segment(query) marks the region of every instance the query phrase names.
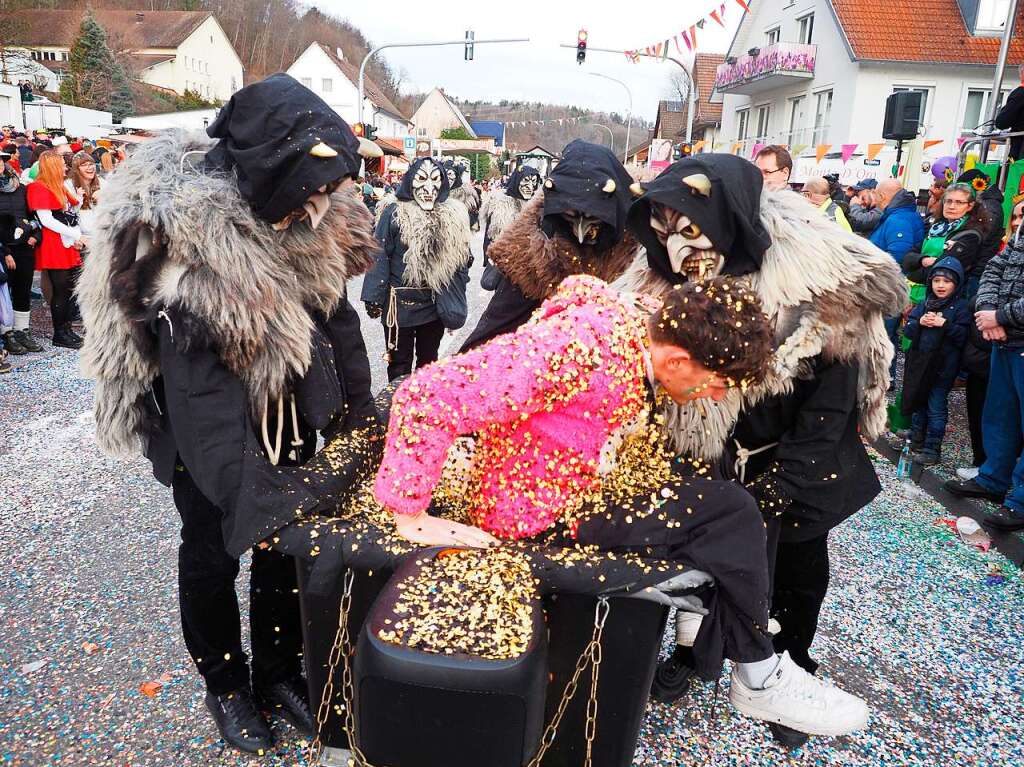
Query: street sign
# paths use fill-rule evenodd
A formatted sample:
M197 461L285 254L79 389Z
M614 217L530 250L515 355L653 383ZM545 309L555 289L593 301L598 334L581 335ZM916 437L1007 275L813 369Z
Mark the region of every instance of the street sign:
M405 136L403 139L403 148L404 154L408 157L414 157L416 154L416 139L412 136Z

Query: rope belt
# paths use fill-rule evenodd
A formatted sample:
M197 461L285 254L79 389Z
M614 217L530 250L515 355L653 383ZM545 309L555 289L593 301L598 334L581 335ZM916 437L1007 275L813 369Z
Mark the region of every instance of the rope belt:
M734 472L737 476L741 484L745 484L745 471L747 463L750 457L754 456L776 447L780 443L776 442L770 443L758 448L751 450L744 448L738 441L734 439L734 443L737 449L736 454L736 459L734 463Z

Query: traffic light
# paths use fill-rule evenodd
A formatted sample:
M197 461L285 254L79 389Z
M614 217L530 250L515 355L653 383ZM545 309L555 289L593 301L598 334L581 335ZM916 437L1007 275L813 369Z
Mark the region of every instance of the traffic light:
M371 124L363 124L364 132L364 137L372 142L376 140L377 127Z
M355 136L360 138L364 136L365 132L365 128L363 123L356 123L352 125L352 130Z
M471 30L465 31L465 50L464 57L466 61L472 61L474 57L474 45L475 33Z
M585 29L580 29L578 33L577 51L576 58L577 63L582 65L585 60L588 34Z

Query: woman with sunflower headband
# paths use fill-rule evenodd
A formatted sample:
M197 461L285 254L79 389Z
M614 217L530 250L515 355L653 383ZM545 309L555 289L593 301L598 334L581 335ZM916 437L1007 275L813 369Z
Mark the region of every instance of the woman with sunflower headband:
M942 197L940 212L929 220L926 235L919 251L910 251L904 256L903 265L904 270L910 280L922 284L926 282L928 270L941 259L948 256L954 256L964 268L965 280L972 282L976 291L977 279L969 279L979 274L984 264L980 264L988 239L994 228L998 228L1001 237L1001 227L994 227L991 214L985 206L978 203L975 183L984 191L987 187L987 178L979 171L970 181L959 180L948 187Z

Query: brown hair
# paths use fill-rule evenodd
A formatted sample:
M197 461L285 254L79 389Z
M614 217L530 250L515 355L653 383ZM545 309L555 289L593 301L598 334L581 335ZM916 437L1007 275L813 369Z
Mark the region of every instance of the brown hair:
M83 190L83 198L81 202L82 209L87 210L92 208L94 204L94 194L99 191L100 183L98 173L94 173L93 178L88 181L81 175L80 168L85 163L96 165L94 158L87 151L78 151L72 159L70 177L75 190Z
M759 158L763 156L773 156L779 169L786 169L792 174L793 164L792 157L787 149L780 145L768 145L759 150L755 158Z
M651 335L654 340L683 348L698 362L735 385L744 386L761 381L767 373L774 348L773 332L756 294L732 278L720 277L699 284L690 282L674 286L665 298L661 309L652 316Z

